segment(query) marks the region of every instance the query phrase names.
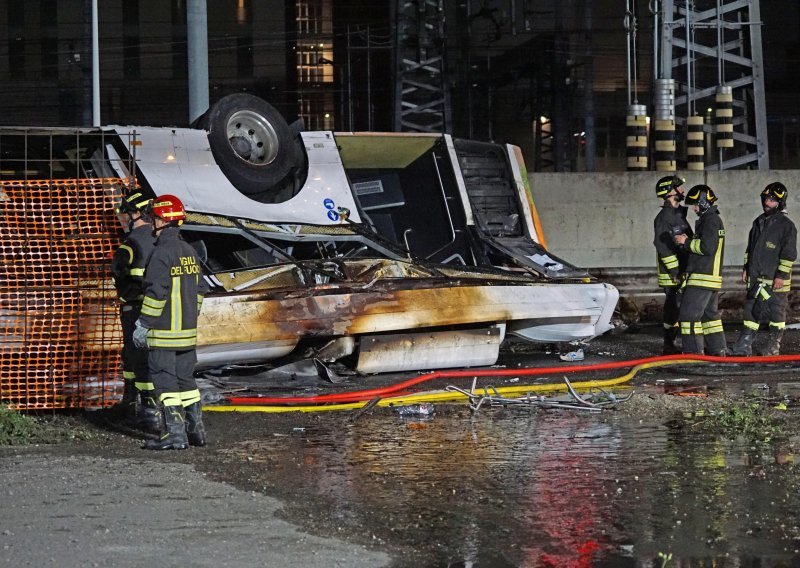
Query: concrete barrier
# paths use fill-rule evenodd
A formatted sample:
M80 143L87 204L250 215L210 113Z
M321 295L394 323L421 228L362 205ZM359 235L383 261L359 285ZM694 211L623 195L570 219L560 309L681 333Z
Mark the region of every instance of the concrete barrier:
M621 295L620 309L628 320L651 320L659 318L663 296L656 284L655 269L656 255L653 243L653 222L662 201L655 197L655 184L666 172L622 172L618 173L534 173L528 176L549 251L578 266L587 268L595 276L618 287ZM795 200L800 201L800 170L760 171L730 171L678 172L686 181L686 190L697 184L708 184L720 198L718 204L726 229L725 268L720 306L727 321L740 321L744 290L739 278L749 231L753 221L761 212L760 193L766 185L774 181L782 181L789 190L788 212L800 227L800 213L795 217L791 213ZM795 275L787 318L788 323L800 322L800 278ZM687 216L692 227L697 218L691 210Z
M655 250L653 244L653 222L662 201L655 196L655 183L665 172L622 172L618 173L532 173L529 177L533 194L549 249L555 254L578 266L589 268L655 267ZM749 170L728 170L699 172L676 172L687 181L684 186L687 190L695 184L708 184L720 198L718 204L726 229L725 266L741 266L748 233L753 221L761 212L759 194L768 183L779 180L789 188L788 210L796 224L800 225L800 214L792 216L794 203L800 203L800 170L761 171ZM688 220L693 227L696 217L690 210Z

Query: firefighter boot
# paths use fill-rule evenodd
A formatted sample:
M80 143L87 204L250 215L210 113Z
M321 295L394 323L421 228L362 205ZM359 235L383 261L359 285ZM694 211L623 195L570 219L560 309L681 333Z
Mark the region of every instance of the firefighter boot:
M719 332L710 334L704 336L705 352L708 355L724 357L727 356L727 350L724 332Z
M199 401L185 407L186 423L186 431L189 445L201 447L206 445L206 434L204 425L202 419L202 407Z
M670 355L680 353L680 351L675 344L676 339L679 335L679 329L676 327L672 327L664 330L664 341L662 355Z
M730 354L736 356L752 356L752 345L756 336L756 331L748 328L744 328L737 340L730 350Z
M681 334L682 348L682 353L691 354L702 354L704 349L704 339L702 334Z
M117 416L127 422L133 424L135 423L136 413L137 393L134 381L125 379L124 386L123 396L119 403L112 409Z
M160 405L161 423L161 429L159 437L155 440L147 440L143 449L160 450L183 450L188 448L188 441L185 426L183 408L179 406L168 406Z
M161 419L157 403L155 401L154 391L150 390L143 390L139 392L140 400L140 407L137 419L140 428L147 432L156 433L160 433Z
M776 356L780 354L780 350L783 331L782 329L770 329L769 331L767 345L759 351L759 355L764 356Z

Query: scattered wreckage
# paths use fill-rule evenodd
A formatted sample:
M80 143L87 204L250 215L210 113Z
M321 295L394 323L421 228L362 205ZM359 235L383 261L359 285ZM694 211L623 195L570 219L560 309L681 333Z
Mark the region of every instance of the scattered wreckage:
M339 361L362 373L489 365L496 362L501 344L508 333L530 341L561 342L587 340L606 332L619 295L616 289L546 251L520 150L513 146L462 140L448 135L304 132L300 123L289 124L265 101L243 93L220 99L193 128L113 126L75 131L24 129L26 156L35 151L37 133L49 138L49 169L29 176L51 177L62 160L75 177L127 180L149 196L167 193L180 197L189 213L183 235L200 253L211 289L203 305L198 334L198 368L264 362L307 352L325 362ZM84 329L112 325L114 312L85 315ZM1 129L0 153L14 151L10 129ZM110 199L119 199L120 185L106 184ZM120 346L105 343L94 348L112 351Z
M583 396L576 391L566 375L563 379L568 393L567 397L550 397L543 395L536 395L529 392L525 395L520 397L513 397L505 396L501 390L493 386L488 385L480 389L476 388L477 377L473 382L469 391L453 385L446 386L446 391L459 393L467 399L470 410L476 414L483 406L494 407L532 407L546 409L571 410L599 413L605 408L612 408L631 399L636 392L632 390L624 395L619 396L613 392L607 391L599 387Z

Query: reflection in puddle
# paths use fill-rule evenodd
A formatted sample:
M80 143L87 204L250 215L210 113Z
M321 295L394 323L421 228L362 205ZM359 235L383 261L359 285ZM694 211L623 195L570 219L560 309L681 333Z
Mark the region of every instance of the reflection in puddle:
M348 424L339 413L309 418L306 428L250 440L230 450L233 455L264 465L264 475L292 481L292 489L313 496L341 526L366 527L378 538L417 550L428 566L459 562L481 566L659 566L658 553L673 553L672 565L758 566L797 561L800 544L800 507L793 439L769 446L721 439L704 428L702 421L665 425L620 418L611 412L600 415L494 410L472 415L460 409L437 413L434 419L418 422L379 412Z

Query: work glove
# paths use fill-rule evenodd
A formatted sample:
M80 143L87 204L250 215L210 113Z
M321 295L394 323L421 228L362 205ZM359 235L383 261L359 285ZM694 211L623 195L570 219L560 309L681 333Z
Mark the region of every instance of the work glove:
M669 276L670 278L672 283L676 285L680 284L680 275L677 269L669 271Z
M135 329L133 333L133 342L136 348L141 349L148 349L147 336L149 330L142 325L138 319L135 323Z

